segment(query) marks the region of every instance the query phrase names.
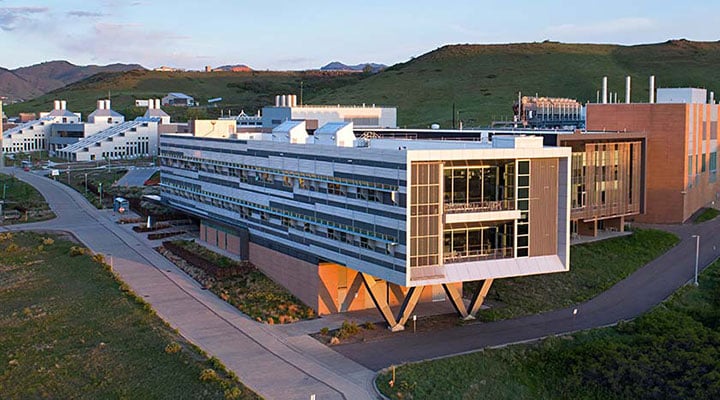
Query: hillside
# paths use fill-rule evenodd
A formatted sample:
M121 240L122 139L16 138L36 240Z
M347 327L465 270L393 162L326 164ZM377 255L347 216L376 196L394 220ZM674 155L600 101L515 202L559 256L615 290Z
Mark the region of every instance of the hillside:
M126 107L130 117L144 110L134 110L131 106L135 98L161 97L171 91L188 93L204 105L209 98L222 97L219 109L232 109L235 114L241 109L253 113L264 105L273 104L275 94L300 94L300 86L303 81L303 99L306 104L372 104L397 106L400 126L426 127L433 123L439 123L444 127L450 127L454 102L457 116L467 126L485 125L494 120L511 117L512 104L520 90L525 94L576 98L581 101L594 101L603 76L609 76L609 90L624 98L624 76L633 76L632 100L638 102L648 101L648 75L656 75L657 87L675 87L684 86L705 87L720 93L720 42L691 42L682 39L656 44L629 46L585 44L565 44L553 42L494 45L448 45L401 64L397 64L371 76L355 73L307 71L295 72L202 73L198 72L167 73L142 71L97 75L22 104L7 106L7 113L48 110L55 98L68 99L68 109L86 114L94 109L96 99L105 97L111 92L114 108L122 113ZM217 110L211 109L208 114L215 115Z
M576 98L584 102L596 100L596 91L600 89L602 76L609 76L609 91L618 92L618 99L624 99L624 76L629 75L633 77L632 100L637 102L648 101L648 75L656 75L657 87L692 86L720 90L720 42L694 42L678 40L657 44L629 46L582 44L564 44L552 42L500 45L452 45L443 47L402 64L395 65L354 85L313 98L316 103L373 103L398 106L399 125L424 127L436 122L447 127L451 126L453 102L466 125L484 125L494 120L511 117L511 106L519 90L526 94Z
M144 70L98 74L56 90L26 102L6 106L6 113L11 116L21 112L33 112L50 110L54 99L65 99L69 110L87 115L95 109L97 99L105 99L110 92L113 109L131 118L143 113L146 109L133 107L135 99L161 98L171 92L181 92L192 96L204 106L209 98L223 97L222 101L206 112L211 116L219 115L221 110L235 114L243 110L250 114L265 106L273 103L276 94L300 94L301 81L305 98L317 96L333 89L353 84L363 79L365 75L354 73L307 71L303 72L182 72L160 72ZM186 117L186 109L169 107L165 110L182 120Z
M0 70L0 94L11 99L29 99L78 81L99 73L127 71L144 68L136 64L113 64L105 66L92 65L84 66L75 65L65 61L50 61L26 67L22 67L11 71L4 69ZM10 74L2 72L10 72Z

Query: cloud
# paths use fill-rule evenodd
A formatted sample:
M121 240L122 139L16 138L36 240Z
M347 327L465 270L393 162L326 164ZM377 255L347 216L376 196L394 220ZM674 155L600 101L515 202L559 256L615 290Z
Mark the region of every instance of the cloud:
M0 29L7 31L13 31L19 26L27 23L32 20L32 15L37 14L42 14L47 12L49 8L43 7L2 7L0 10Z
M655 21L649 18L641 17L626 17L617 19L585 24L563 24L549 27L545 29L545 33L549 35L554 39L560 39L573 41L582 40L591 40L611 38L630 33L635 33L652 31L657 27Z
M142 24L134 23L120 23L98 22L93 25L90 31L86 31L77 36L70 37L66 40L59 41L58 45L71 54L91 59L95 62L105 63L112 62L134 62L148 66L169 65L176 66L197 65L199 61L206 59L205 55L194 53L192 49L177 51L177 49L184 49L183 43L189 41L190 37L152 29Z
M106 16L106 14L98 12L91 12L87 11L73 10L75 11L70 11L65 14L69 16L80 17L91 17L89 18L97 17L101 17Z

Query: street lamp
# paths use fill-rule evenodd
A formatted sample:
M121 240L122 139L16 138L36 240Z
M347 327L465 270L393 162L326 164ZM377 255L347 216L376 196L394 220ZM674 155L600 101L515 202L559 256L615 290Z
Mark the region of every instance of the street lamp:
M693 282L695 286L699 286L698 277L699 256L699 248L700 236L698 235L692 235L696 240L696 246L695 263L694 276L694 280Z
M85 179L85 193L87 196L88 187L87 182L87 178L88 174L86 173L84 173Z
M100 209L104 208L103 207L102 187L102 182L101 181L98 185L99 189L100 202Z

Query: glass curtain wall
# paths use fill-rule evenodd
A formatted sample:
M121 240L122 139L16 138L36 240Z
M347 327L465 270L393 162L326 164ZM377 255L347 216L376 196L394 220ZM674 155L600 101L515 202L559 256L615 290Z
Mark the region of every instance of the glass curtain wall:
M514 175L513 170L515 161L489 161L483 165L461 165L446 164L444 171L444 199L446 212L496 211L514 208Z
M444 232L444 262L448 263L513 257L513 224L510 220L496 224L482 224L468 225L464 224L448 226Z

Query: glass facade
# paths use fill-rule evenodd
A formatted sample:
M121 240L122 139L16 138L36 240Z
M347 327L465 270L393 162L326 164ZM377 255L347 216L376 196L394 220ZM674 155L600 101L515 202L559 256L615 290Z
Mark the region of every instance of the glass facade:
M452 163L446 164L443 172L444 182L444 211L450 213L457 212L467 212L496 211L514 209L514 176L513 172L514 166L514 161L500 160L502 161L487 161L480 165L459 165Z

